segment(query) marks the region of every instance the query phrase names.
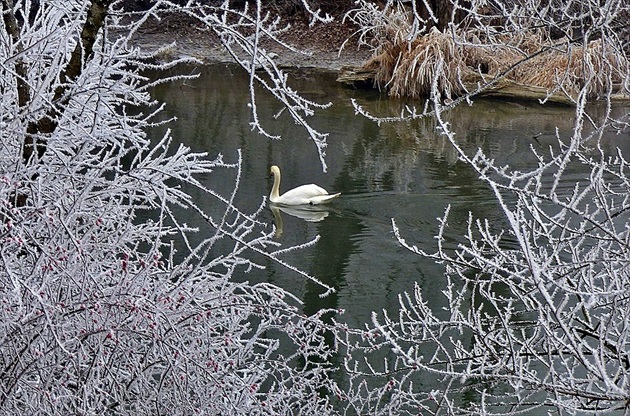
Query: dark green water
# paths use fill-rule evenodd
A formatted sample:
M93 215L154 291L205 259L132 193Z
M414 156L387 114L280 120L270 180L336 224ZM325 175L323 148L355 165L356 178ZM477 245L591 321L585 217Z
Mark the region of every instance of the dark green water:
M462 240L469 212L489 220L498 230L505 221L489 190L457 156L445 138L438 133L432 120L380 125L355 114L349 99L354 98L367 109L379 115L398 115L403 104L374 92L349 89L335 83L335 74L309 71L295 71L292 85L310 98L322 103L331 101L334 105L309 119L314 127L329 134L327 153L328 173L323 172L314 145L303 130L285 115L272 118L282 107L262 91L257 98L262 123L273 134L280 134L283 140L270 140L250 130L248 79L236 66L218 65L181 70L201 74L200 79L161 85L153 91L156 98L167 103L166 116L177 116L178 121L170 126L176 139L197 151L207 151L212 157L221 152L228 161L237 159L237 148L242 152L243 172L235 203L246 212L254 211L270 191L269 167L274 164L282 168L282 191L306 183L316 183L332 192L343 192L342 198L316 212L299 213L305 219L288 212L280 212L282 231L277 239L284 245L299 244L319 235L320 239L312 248L290 254L285 259L338 290L335 294L322 299L318 295L324 290L272 262L263 270L244 277L249 280L267 280L290 290L303 299L305 311L312 312L323 307L345 308L348 324L368 321L372 310L397 309L397 294L412 289L414 282L419 282L429 300L441 307L442 268L402 248L392 234L391 219L395 220L408 241L430 251L434 251L437 220L450 203L451 213L446 237L454 244ZM535 164L530 145L540 150L556 144L556 128L561 138L568 140L574 120L572 108L543 107L536 104L478 100L472 107L462 106L447 115L464 148L470 151L480 148L500 162L522 170ZM209 175L206 185L227 196L232 192L233 178ZM627 139L616 136L604 144L628 147ZM208 213L213 213L212 203L199 198L199 204ZM262 218L272 224L275 213L266 208ZM191 217L189 223L204 228L202 220ZM583 173L574 172L575 180L584 180Z

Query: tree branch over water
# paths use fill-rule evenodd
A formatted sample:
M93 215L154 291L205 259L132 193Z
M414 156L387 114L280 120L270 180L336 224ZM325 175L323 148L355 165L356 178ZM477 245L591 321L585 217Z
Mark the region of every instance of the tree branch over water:
M573 39L585 39L581 54L567 41L544 46L571 55L585 72L578 83L567 70L554 73L548 92L571 91L575 114L571 135L556 133L555 142L544 149L531 146L535 164L523 171L500 165L481 150L465 152L449 108L465 103L474 105L472 92L447 100L462 78L443 50L431 57L426 102L378 123L430 116L462 161L491 192L505 221L500 226L469 214L465 236L455 248L445 238L451 210L439 218L435 249L420 248L406 240L406 233L393 218L393 236L403 248L444 265L443 309L433 309L419 283L398 296L398 311L376 311L364 326L352 328L328 318L339 311L325 308L307 317L299 296L269 282L249 283L249 273L274 263L329 294L335 289L284 258L288 252L311 249L318 238L287 248L274 239L274 229L261 218L265 200L250 212L235 204L244 166L238 150L233 158L193 151L169 130L152 142L147 136L150 128L165 124L159 117L164 106L148 94L155 84L196 76L165 73L179 63L200 63L194 58L176 58L164 63L161 49L150 53L132 46L133 37L146 21L177 12L212 32L249 76L251 127L269 138L277 138L259 112L256 94L271 93L312 142L324 170L327 135L311 126L309 118L328 105L306 99L292 88L287 74L265 48L269 41L297 51L280 37L288 28L257 0L236 8L229 2L155 1L145 10L130 11L125 1L49 1L3 0L0 26L0 264L0 412L7 414L50 415L118 413L148 415L169 411L184 414L519 414L540 409L575 414L627 411L630 398L629 366L630 194L626 149L605 150L600 139L606 129L628 134L628 115L613 118L612 87L618 81L627 92L628 75L612 65L612 49L625 69L628 47L618 24L629 10L623 2L511 2L454 1L449 9L459 16L430 9L436 2L414 2L410 13L389 0L382 8L368 1L357 2L368 11L355 13L362 42L379 41L392 22L404 23L405 30L395 30L392 38L412 42L422 34L433 34L435 43L448 47L483 43L520 57L510 73L545 54L529 49L524 35L550 26ZM310 22L327 22L330 16L301 1ZM427 391L421 380L427 376L441 381L441 389ZM212 187L227 177L233 178L226 196ZM588 104L595 93L604 103L598 116ZM164 70L164 77L152 82L146 70ZM212 206L211 213L198 204L191 189ZM458 37L457 30L470 30L474 37ZM569 177L577 165L588 173ZM203 225L191 227L190 215Z
M34 13L35 1L2 2L0 65L0 131L3 140L0 149L0 358L0 412L7 414L50 415L119 413L150 415L170 409L179 413L236 414L274 413L287 415L297 406L311 414L330 414L331 404L317 393L332 383L326 361L334 351L324 340L325 333L339 329L322 321L321 316L304 316L298 297L271 283L244 283L241 276L272 261L317 285L320 281L284 259L282 252L309 248L310 242L279 250L272 227L259 218L265 204L253 212L245 212L234 204L243 161L227 162L221 154L213 158L176 144L169 130L153 144L147 137L147 129L163 124L158 117L163 106L148 94L156 83L192 78L188 75L166 76L151 82L143 70L167 70L180 63L199 62L189 58L158 62L159 50L149 54L131 46L133 36L146 20L161 13L182 12L182 6L158 0L145 12L126 12L124 1L43 1ZM213 177L221 172L235 176L232 195L224 195L204 185L199 177ZM203 212L188 190L194 189L217 207L212 213ZM204 227L192 228L179 212L184 209L201 219ZM201 241L193 245L191 235L202 235Z

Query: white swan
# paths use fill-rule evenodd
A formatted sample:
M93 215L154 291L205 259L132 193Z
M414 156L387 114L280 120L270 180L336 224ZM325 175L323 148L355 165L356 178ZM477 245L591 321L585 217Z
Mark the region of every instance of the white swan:
M270 201L275 204L284 205L312 205L325 203L340 195L340 193L330 194L324 189L314 184L303 185L290 190L281 195L280 196L279 191L281 176L279 167L274 165L270 170L271 173L274 177L274 181L270 196Z

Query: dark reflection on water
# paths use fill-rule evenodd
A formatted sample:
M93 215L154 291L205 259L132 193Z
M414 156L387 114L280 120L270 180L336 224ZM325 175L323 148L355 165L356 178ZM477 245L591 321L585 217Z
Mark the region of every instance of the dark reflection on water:
M272 141L251 131L246 77L233 66L218 65L181 70L201 73L197 80L160 85L154 91L156 98L168 104L165 116L177 116L178 122L170 126L176 139L198 151L206 151L212 156L221 153L229 160L236 160L236 149L242 149L243 171L236 202L245 212L254 211L271 188L268 172L271 165L280 165L283 173L282 191L304 183L317 183L328 190L344 193L339 199L318 213L265 212L265 218L270 224L281 216L282 230L277 239L287 245L305 242L317 235L322 237L311 250L288 253L286 259L339 291L326 299L318 297L324 290L273 264L267 263L267 269L247 278L272 281L303 298L305 312L311 313L322 307L346 309L345 319L353 326L368 321L372 311L398 309L397 295L412 288L417 281L436 308L441 308L442 268L401 248L392 235L391 218L395 219L407 240L430 252L434 250L438 221L448 204L452 206L446 237L453 245L462 240L469 214L488 219L497 229L505 223L490 191L467 165L461 162L445 138L436 132L434 121L430 119L380 126L355 114L349 100L354 97L367 109L382 116L399 114L404 103L385 98L377 93L348 89L334 82L335 74L297 70L293 86L318 102L334 102L333 107L319 112L311 121L314 127L329 134L327 153L328 173L323 173L315 149L303 130L284 114L274 118L281 107L262 93L256 99L262 119L270 133L282 135L282 140ZM462 106L446 115L463 147L471 152L479 148L502 164L525 170L537 162L529 147L545 154L550 146L557 146L556 133L567 142L574 122L573 109L506 102L478 100L472 107ZM213 175L207 178L207 185L224 195L231 195L233 178ZM627 138L611 137L604 145L629 147ZM215 207L198 198L200 206L210 214ZM205 228L199 218L190 218L189 225ZM577 180L585 180L584 172L569 172Z

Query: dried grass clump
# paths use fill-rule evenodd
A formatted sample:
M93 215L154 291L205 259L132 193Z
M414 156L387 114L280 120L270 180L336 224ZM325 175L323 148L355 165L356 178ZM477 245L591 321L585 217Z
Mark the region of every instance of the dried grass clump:
M410 41L410 28L404 24L408 16L397 10L384 20L393 22L382 33L381 44L376 50L375 56L364 65L362 70L372 72L377 86L395 97L408 96L415 98L430 96L434 82L443 98L451 98L464 92L466 85L473 86L483 79L488 81L498 77L524 86L545 88L548 92L561 92L574 99L582 88L587 87L589 99L620 90L618 84L627 85L630 72L630 64L623 53L615 53L609 45L599 40L589 42L586 46L572 43L567 40L550 40L546 34L539 31L527 33L494 36L491 40L482 38L483 34L468 33L446 34L434 28L423 36Z
M613 84L621 82L630 71L629 61L621 54L617 54L612 51L600 40L590 41L586 46L580 45L572 45L567 42L564 49L554 48L540 55L523 65L512 78L519 83L543 87L549 89L563 89L568 95L576 96L579 90L587 86L589 99L608 93L616 88Z
M464 41L461 46L463 50L464 60L469 67L478 74L480 73L487 74L493 77L503 73L514 64L523 59L526 55L533 54L540 48L543 43L544 36L539 33L504 35L496 35L491 39L479 36L475 31L469 31L460 35Z
M600 40L591 41L587 45L573 44L565 39L551 42L539 34L530 34L522 37L515 48L506 41L502 44L496 42L491 46L485 47L475 41L475 46L464 46L465 63L475 70L483 66L490 78L502 75L508 68L506 79L522 85L545 88L549 91L562 91L567 95L575 98L580 90L586 85L590 99L618 89L614 84L622 83L630 72L630 64L623 54L614 53L607 45Z
M380 88L388 89L390 95L395 97L406 96L417 98L430 95L433 82L437 83L438 90L447 98L460 93L463 89L461 79L468 70L461 48L457 46L452 36L443 33L434 28L428 34L411 42L400 39L388 47L382 48L382 52L367 62L364 68L376 70L375 81Z

